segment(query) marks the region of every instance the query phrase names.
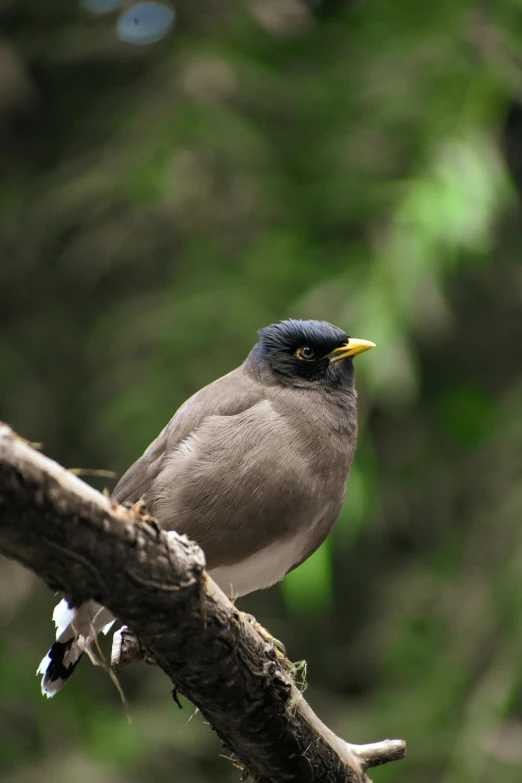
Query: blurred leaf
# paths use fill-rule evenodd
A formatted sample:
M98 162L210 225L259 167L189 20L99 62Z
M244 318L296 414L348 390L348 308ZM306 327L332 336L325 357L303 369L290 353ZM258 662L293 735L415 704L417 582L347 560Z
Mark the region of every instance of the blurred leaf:
M493 399L471 388L460 388L452 390L448 390L439 401L439 408L442 420L447 429L461 446L468 448L475 448L481 444L491 431L494 424L495 410L495 403Z
M315 553L298 568L286 576L282 583L282 591L286 603L291 612L299 614L315 614L326 609L331 604L333 579L330 552L331 542L327 539Z

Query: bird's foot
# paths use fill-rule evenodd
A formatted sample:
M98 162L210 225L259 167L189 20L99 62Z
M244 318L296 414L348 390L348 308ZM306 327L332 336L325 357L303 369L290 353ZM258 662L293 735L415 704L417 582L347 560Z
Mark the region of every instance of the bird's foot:
M131 663L138 660L143 660L147 663L156 663L151 658L146 650L138 639L127 626L122 626L113 636L111 656L111 665L115 670L119 670Z
M242 612L240 613L257 632L266 643L270 644L275 651L277 660L282 668L286 671L293 681L298 690L303 693L307 686L306 678L307 674L307 663L305 660L293 662L288 659L285 646L281 641L277 639L265 628L258 622L254 616L248 613Z
M275 648L277 656L281 660L287 661L286 653L286 649L283 643L272 635L272 634L259 623L254 616L248 613L242 612L243 617L251 624L264 641L271 645Z

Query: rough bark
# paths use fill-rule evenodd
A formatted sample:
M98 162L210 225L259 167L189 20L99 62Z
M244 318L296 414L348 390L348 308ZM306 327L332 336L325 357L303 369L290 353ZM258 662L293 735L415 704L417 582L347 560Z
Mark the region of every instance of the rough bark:
M315 715L294 684L271 643L265 641L204 572L204 555L197 545L183 537L165 534L147 513L122 507L34 449L4 425L0 425L0 551L30 568L52 588L63 591L74 605L93 598L106 606L130 628L153 659L170 678L176 690L192 700L239 762L258 783L291 781L341 783L367 783L366 768L404 757L406 746L400 739L360 746L352 745L335 736Z

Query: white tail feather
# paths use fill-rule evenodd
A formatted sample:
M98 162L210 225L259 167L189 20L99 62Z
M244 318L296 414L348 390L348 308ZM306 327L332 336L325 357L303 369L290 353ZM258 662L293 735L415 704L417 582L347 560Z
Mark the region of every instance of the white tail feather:
M56 641L38 667L37 674L43 675L42 684L42 693L48 697L52 697L65 683L70 676L84 651L90 650L95 638L101 632L106 635L116 620L107 609L96 602L90 601L77 608L71 608L64 598L54 609L53 618L56 628Z

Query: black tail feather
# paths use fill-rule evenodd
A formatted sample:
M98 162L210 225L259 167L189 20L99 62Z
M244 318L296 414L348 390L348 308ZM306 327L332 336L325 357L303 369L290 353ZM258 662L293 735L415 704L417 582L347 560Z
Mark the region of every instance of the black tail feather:
M42 663L42 667L39 671L43 674L42 691L50 697L61 688L73 673L83 654L84 653L75 650L73 662L67 663L66 659L71 648L76 643L74 637L65 642L55 641L50 649L46 658ZM45 670L43 670L43 665L45 661Z

